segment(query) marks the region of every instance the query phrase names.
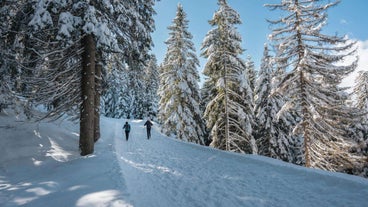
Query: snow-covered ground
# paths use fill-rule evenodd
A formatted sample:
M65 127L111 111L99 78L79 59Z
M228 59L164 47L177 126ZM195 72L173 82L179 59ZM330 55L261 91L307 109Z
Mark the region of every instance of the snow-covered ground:
M239 206L252 207L312 207L359 207L366 206L368 201L368 180L360 177L305 168L259 156L234 154L171 139L166 137L160 133L159 126L155 125L150 140L146 139L143 121L131 121L132 129L131 137L127 143L121 129L126 120L101 118L102 138L95 144L95 154L80 158L78 150L78 126L69 122L35 123L25 122L23 118L15 118L3 112L0 116L0 207L19 206L46 206L59 207L83 206L87 207L100 206L173 207Z

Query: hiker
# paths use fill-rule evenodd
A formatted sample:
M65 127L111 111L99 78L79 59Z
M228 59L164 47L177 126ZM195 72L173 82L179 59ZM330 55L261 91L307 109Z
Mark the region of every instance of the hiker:
M148 140L151 136L151 127L153 124L150 120L149 118L145 123L144 126L146 126L147 132L147 138Z
M131 128L128 122L127 121L123 127L124 130L125 128L126 141L128 141L130 129Z

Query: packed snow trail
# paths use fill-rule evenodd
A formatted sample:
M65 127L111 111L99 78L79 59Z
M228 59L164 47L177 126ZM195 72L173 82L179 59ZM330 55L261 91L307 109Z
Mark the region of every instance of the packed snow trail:
M129 201L133 206L140 207L158 206L163 207L196 206L200 207L207 206L217 206L236 207L240 206L259 207L267 207L326 206L362 206L366 201L368 194L367 183L363 184L342 178L331 176L322 171L304 168L263 157L230 153L179 141L168 138L160 133L156 124L152 129L152 137L148 141L146 137L146 131L143 121L131 121L131 132L129 141L125 141L125 135L122 130L123 123L115 125L115 150L127 188Z
M121 174L121 169L114 153L113 139L115 131L104 130L112 123L116 123L116 120L104 119L101 124L103 135L96 145L94 154L82 157L79 153L78 144L79 129L77 124L68 121L46 122L35 123L16 118L13 114L0 113L0 139L1 143L0 158L0 207L15 207L19 206L36 207L119 207L132 207L127 201L125 181Z

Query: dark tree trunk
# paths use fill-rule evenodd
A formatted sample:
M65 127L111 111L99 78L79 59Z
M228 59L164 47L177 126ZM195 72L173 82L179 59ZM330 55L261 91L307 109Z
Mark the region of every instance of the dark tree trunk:
M95 80L96 88L95 99L94 104L95 102L95 106L94 127L94 142L98 142L97 141L100 137L100 106L101 88L101 74L102 66L101 57L101 53L98 51L97 50L96 57L96 64L95 68L96 74Z
M84 51L82 55L82 67L81 90L81 94L82 102L80 112L80 140L79 142L82 156L94 153L94 130L95 126L94 122L95 110L95 56L96 52L95 43L93 35L89 34L82 39L82 46L84 47Z

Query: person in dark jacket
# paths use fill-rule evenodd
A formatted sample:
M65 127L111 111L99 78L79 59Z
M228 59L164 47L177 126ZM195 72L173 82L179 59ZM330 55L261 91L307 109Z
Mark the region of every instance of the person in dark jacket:
M123 127L124 130L125 128L126 141L128 141L129 137L130 128L131 128L128 122L127 121Z
M145 123L144 126L146 126L147 132L147 139L150 139L151 135L151 127L153 124L150 120L149 118Z

